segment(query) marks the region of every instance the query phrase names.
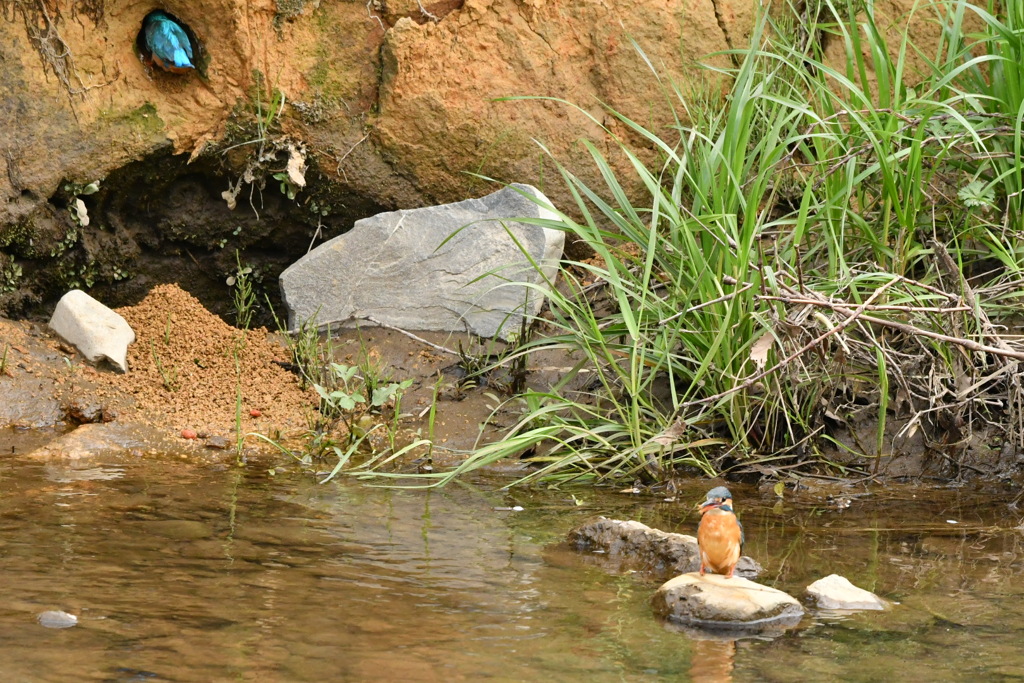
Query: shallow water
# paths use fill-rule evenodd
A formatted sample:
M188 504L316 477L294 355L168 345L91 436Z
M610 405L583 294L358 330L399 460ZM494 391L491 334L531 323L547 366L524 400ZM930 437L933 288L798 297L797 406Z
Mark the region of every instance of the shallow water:
M87 465L35 464L11 458L0 463L0 566L5 598L0 604L0 681L107 681L538 680L637 681L654 679L736 681L1024 679L1024 591L1020 520L1005 495L885 488L839 509L818 490L777 505L773 495L734 487L749 541L747 551L767 567L761 581L798 594L809 581L835 571L899 604L892 611L843 617L811 614L800 628L774 640L706 641L665 627L653 619L647 602L658 581L638 574L617 576L557 544L571 526L599 512L691 534L695 520L688 510L707 486L700 481L684 489L679 502L607 492L495 492L494 484L460 485L433 492L377 489L344 482L320 486L298 473L270 475L261 467L211 469L140 460ZM58 609L78 616L77 626L58 630L39 625L37 614Z

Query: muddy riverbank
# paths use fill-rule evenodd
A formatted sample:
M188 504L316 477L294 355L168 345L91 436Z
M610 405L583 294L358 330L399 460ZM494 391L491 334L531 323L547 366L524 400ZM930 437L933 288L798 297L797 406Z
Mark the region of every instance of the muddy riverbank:
M240 434L243 453L265 450L266 444L250 436L256 432L301 450L318 429L341 441L347 435L345 420L328 425L318 411L319 397L298 372L288 346L280 335L262 328L245 331L229 326L176 285L161 285L136 305L118 309L138 335L129 347L127 375L119 373L107 363L92 364L40 322L0 320L0 353L7 351L0 378L6 400L0 403L0 451L11 453L35 452L40 457L78 457L127 449L137 453L178 452L223 457L215 451L236 450ZM451 467L465 457L481 439L494 439L519 414L514 406L500 407L511 393L508 369L474 375L506 348L501 342L478 341L464 334L418 333L415 339L392 329L370 328L337 332L327 343L337 363L373 370L382 381L412 381L403 394L399 419L385 413L393 404L361 421L363 425L388 421L400 441L429 437L434 443L432 460L439 466ZM564 354L548 353L532 359L526 369L530 387L541 388L562 376L571 360ZM43 444L64 437L54 448L38 450Z
M93 366L40 322L0 320L0 387L6 396L0 407L0 451L17 454L35 450L38 457L81 457L126 449L139 454L172 452L214 461L267 448L254 434L261 434L302 452L325 426L317 394L301 377L284 337L263 328L242 331L229 325L176 285L160 285L137 304L118 309L135 330L138 339L129 348L129 374L120 374L106 363ZM424 438L433 442L429 468L453 468L480 446L497 439L522 416L523 402L513 399L517 372L524 387L542 392L572 371L579 358L572 353L549 349L532 355L517 369L508 364L490 372L480 372L507 353L508 345L460 334L422 333L410 335L397 330L374 327L336 332L322 342L335 362L358 367L385 382L412 382L403 393L398 420L385 408L358 418L362 428L387 423L369 443L382 448L387 433L400 445ZM986 439L984 429L977 429L969 446L952 458L941 443L928 446L919 437L881 458L863 459L835 448L828 459L778 468L756 456L749 465L726 454L721 462L734 481L786 481L789 474L813 472L833 477L923 481L1016 480L1023 457L1012 444ZM870 420L858 420L833 435L853 445L871 440L878 425ZM531 465L516 457L498 462L491 470L526 473ZM395 466L422 472L422 448ZM346 440L349 420L329 424L331 439ZM585 397L589 374L577 373L571 383ZM893 418L886 433L898 433L903 423ZM39 450L42 445L61 438L52 448Z

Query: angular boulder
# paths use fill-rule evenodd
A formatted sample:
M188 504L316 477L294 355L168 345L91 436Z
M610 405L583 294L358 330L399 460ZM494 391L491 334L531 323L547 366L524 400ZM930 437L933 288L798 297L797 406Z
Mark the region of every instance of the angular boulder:
M857 587L844 577L834 574L813 582L807 588L807 593L815 602L819 608L829 610L884 610L887 606L886 602L870 591Z
M564 233L513 219L555 219L545 195L529 185L512 185L490 195L447 205L384 213L357 221L352 230L318 247L284 271L279 280L291 330L315 317L317 324L383 324L411 330L466 331L482 336L508 339L519 332L523 317L537 314L544 300L532 286L555 277L564 242ZM542 273L529 264L531 260L541 266Z
M700 562L696 539L692 536L661 531L632 520L619 520L600 517L586 522L569 533L567 540L578 551L603 553L621 569L637 569L648 572L658 577L670 577L680 573L697 571ZM742 556L735 571L738 576L754 578L762 571L762 567L750 557Z
M661 586L652 598L652 606L656 614L679 624L711 629L758 631L768 629L784 628L796 625L804 613L802 606L795 598L781 591L738 577L729 578L710 574L702 576L694 572L677 576Z
M135 334L124 318L81 290L71 290L60 299L49 322L49 327L63 339L74 346L90 361L95 362L101 359L107 359L122 372L127 372L126 357L128 345L135 341Z

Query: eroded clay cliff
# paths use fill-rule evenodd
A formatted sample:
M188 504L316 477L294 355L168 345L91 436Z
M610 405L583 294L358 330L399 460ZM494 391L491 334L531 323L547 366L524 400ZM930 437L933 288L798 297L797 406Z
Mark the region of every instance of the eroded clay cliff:
M757 4L740 0L355 0L0 0L0 220L0 314L26 311L74 286L101 288L113 305L137 299L155 282L179 281L217 311L218 303L203 297L203 287L219 288L235 264L235 248L260 267L258 274L271 292L276 274L315 241L332 236L372 212L478 196L494 189L478 176L538 185L558 205L570 202L539 142L586 180L597 178L579 141L586 137L615 157L607 134L627 135L604 105L657 129L670 123L663 83L720 97L722 85L713 72L696 68L698 61L724 68L731 60L723 51L746 46ZM186 22L198 45L200 74L167 74L146 64L137 42L144 15L161 8ZM507 100L517 95L560 98L581 108L550 100ZM290 157L306 185L286 172ZM659 83L636 46L662 77Z

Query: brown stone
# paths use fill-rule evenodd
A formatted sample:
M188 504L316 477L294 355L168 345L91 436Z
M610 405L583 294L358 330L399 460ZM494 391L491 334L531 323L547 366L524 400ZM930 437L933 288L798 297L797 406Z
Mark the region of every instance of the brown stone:
M699 557L696 539L692 536L661 531L632 520L627 521L598 517L571 531L568 536L569 544L581 552L602 553L618 572L629 569L645 571L657 577L669 577L680 573L696 571L699 567ZM755 577L764 569L750 557L742 556L735 571L738 576Z

